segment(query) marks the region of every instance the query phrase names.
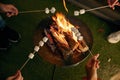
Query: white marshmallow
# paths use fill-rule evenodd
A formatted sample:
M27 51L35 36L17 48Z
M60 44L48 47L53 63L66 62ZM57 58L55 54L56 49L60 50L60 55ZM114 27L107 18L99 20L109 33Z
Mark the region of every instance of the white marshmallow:
M83 36L78 36L77 39L79 40L83 40Z
M34 49L34 51L38 52L40 48L38 47L40 46L35 46Z
M78 29L77 28L74 32L75 34L79 33Z
M74 27L71 28L71 29L74 33L78 33L79 32L78 29L77 29Z
M56 10L55 7L52 7L50 11L52 12L50 13L55 13Z
M74 32L76 29L77 28L73 27L70 29Z
M45 12L47 15L50 11L49 8L45 8Z
M42 42L41 40L39 43L39 47L40 45L42 47L44 44L43 40Z
M46 38L45 36L43 39L43 42L47 42L48 40L47 36Z
M34 58L34 54L32 53L30 53L28 57L31 59L33 59Z
M81 33L79 32L75 34L77 37L81 35Z
M79 11L74 11L74 16L79 16Z
M85 9L81 9L80 12L80 14L84 14L85 13Z

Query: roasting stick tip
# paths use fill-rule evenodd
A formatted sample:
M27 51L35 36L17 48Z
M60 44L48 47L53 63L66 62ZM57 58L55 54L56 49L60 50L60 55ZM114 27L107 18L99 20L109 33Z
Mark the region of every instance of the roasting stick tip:
M20 70L21 72L22 70L28 62L30 59L29 57L21 67Z
M88 50L91 55L92 57L93 55L93 54L90 49Z

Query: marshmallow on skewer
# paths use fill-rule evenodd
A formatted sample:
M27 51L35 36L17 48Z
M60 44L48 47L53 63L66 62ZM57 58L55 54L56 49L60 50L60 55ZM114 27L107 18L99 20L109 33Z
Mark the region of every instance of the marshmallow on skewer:
M83 36L81 36L81 34L77 28L73 27L71 29L75 34L75 35L77 38L77 40L83 40Z
M46 8L45 9L45 13L47 14L51 12L51 13L55 13L56 10L55 7L50 8L52 9Z
M79 16L79 11L74 11L74 15L76 16Z
M38 52L40 48L39 46L35 46L34 49L35 52Z
M71 28L71 29L75 34L80 32L77 30L79 29L77 29L74 27Z
M47 36L46 38L45 36L43 39L43 42L47 42L48 40Z
M50 11L52 12L50 13L55 13L56 10L55 7L52 7Z
M74 15L77 16L79 16L81 14L85 14L86 10L84 9L79 10L81 11L74 11Z
M77 28L73 27L71 29L74 33L76 29Z
M77 37L81 35L81 33L79 32L75 34Z
M39 45L41 48L44 44L44 42L42 41L41 42L40 40Z
M83 36L78 36L77 39L81 41L82 39L83 41Z
M23 69L30 59L33 59L35 55L34 56L35 52L38 52L41 46L42 48L43 46L45 41L46 43L48 39L49 38L45 37L39 42L39 46L35 46L34 48L34 52L29 54L28 57L28 58L22 66L21 65L20 71ZM42 40L43 40L43 41L42 42Z
M34 54L32 53L30 53L28 57L31 59L33 59L34 58Z
M85 9L87 10L83 9L79 10L81 11L74 11L74 15L77 16L79 16L79 14L84 14L89 11L92 11L105 8L109 7L109 5L105 5L107 6L102 6L90 9Z
M50 8L52 9L46 8L43 10L35 10L23 11L19 11L19 14L32 13L44 12L44 10L46 14L49 14L51 11L51 13L55 13L56 10L55 7Z
M49 10L49 8L45 8L45 12L47 15L50 11Z
M85 9L81 9L80 12L80 14L85 14L86 10L85 12Z

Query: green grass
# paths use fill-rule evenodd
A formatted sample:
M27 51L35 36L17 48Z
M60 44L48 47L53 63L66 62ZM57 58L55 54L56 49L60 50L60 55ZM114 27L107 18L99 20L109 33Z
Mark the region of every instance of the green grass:
M17 31L21 34L21 41L17 44L12 45L10 49L8 51L0 53L0 80L2 80L7 77L14 74L21 66L25 61L27 58L28 54L32 51L33 51L34 46L33 43L33 38L35 30L37 27L39 22L43 19L47 17L53 15L51 14L45 14L44 12L42 13L37 13L23 14L19 14L18 16L10 18L5 18L6 21L9 26ZM108 62L107 63L108 58L111 58L111 62L109 64L112 65L117 65L118 68L120 65L119 59L120 57L120 43L114 44L109 44L106 39L107 35L112 31L108 24L104 21L91 14L87 13L86 14L78 16L77 18L79 18L86 23L92 32L94 40L92 50L93 54L100 53L100 58L101 64L100 62L101 67L99 71L99 76L104 79L102 80L106 80L108 79L104 78L108 76L106 76L103 77L105 69L105 64L108 64ZM34 59L29 61L29 62L24 68L22 71L22 74L24 78L24 80L51 80L52 78L54 65L51 64L43 59L37 55L36 55ZM67 4L69 11L69 13L66 13L62 4L62 0L44 0L46 1L40 0L4 0L5 3L11 3L15 5L16 5L20 12L21 11L28 10L45 9L46 7L51 8L52 6L56 7L57 11L64 13L68 15L73 16L73 12L74 10L78 10L79 8L74 6L69 3ZM75 67L64 68L60 67L56 67L55 71L54 80L81 80L82 77L86 75L84 67L86 62L88 59L82 63ZM101 29L104 31L99 31ZM110 78L111 74L110 76L107 77L109 78ZM113 69L112 67L111 70Z

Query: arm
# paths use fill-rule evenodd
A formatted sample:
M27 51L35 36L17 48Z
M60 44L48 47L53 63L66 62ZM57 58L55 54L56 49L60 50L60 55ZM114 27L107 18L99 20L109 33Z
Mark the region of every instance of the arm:
M18 14L18 11L16 7L11 4L6 4L0 3L0 12L2 13L6 13L6 17L7 16L9 17L14 16Z
M97 59L99 56L99 54L94 55L91 59L89 59L86 65L87 79L88 80L98 80L97 70L99 69L99 65L100 61Z

